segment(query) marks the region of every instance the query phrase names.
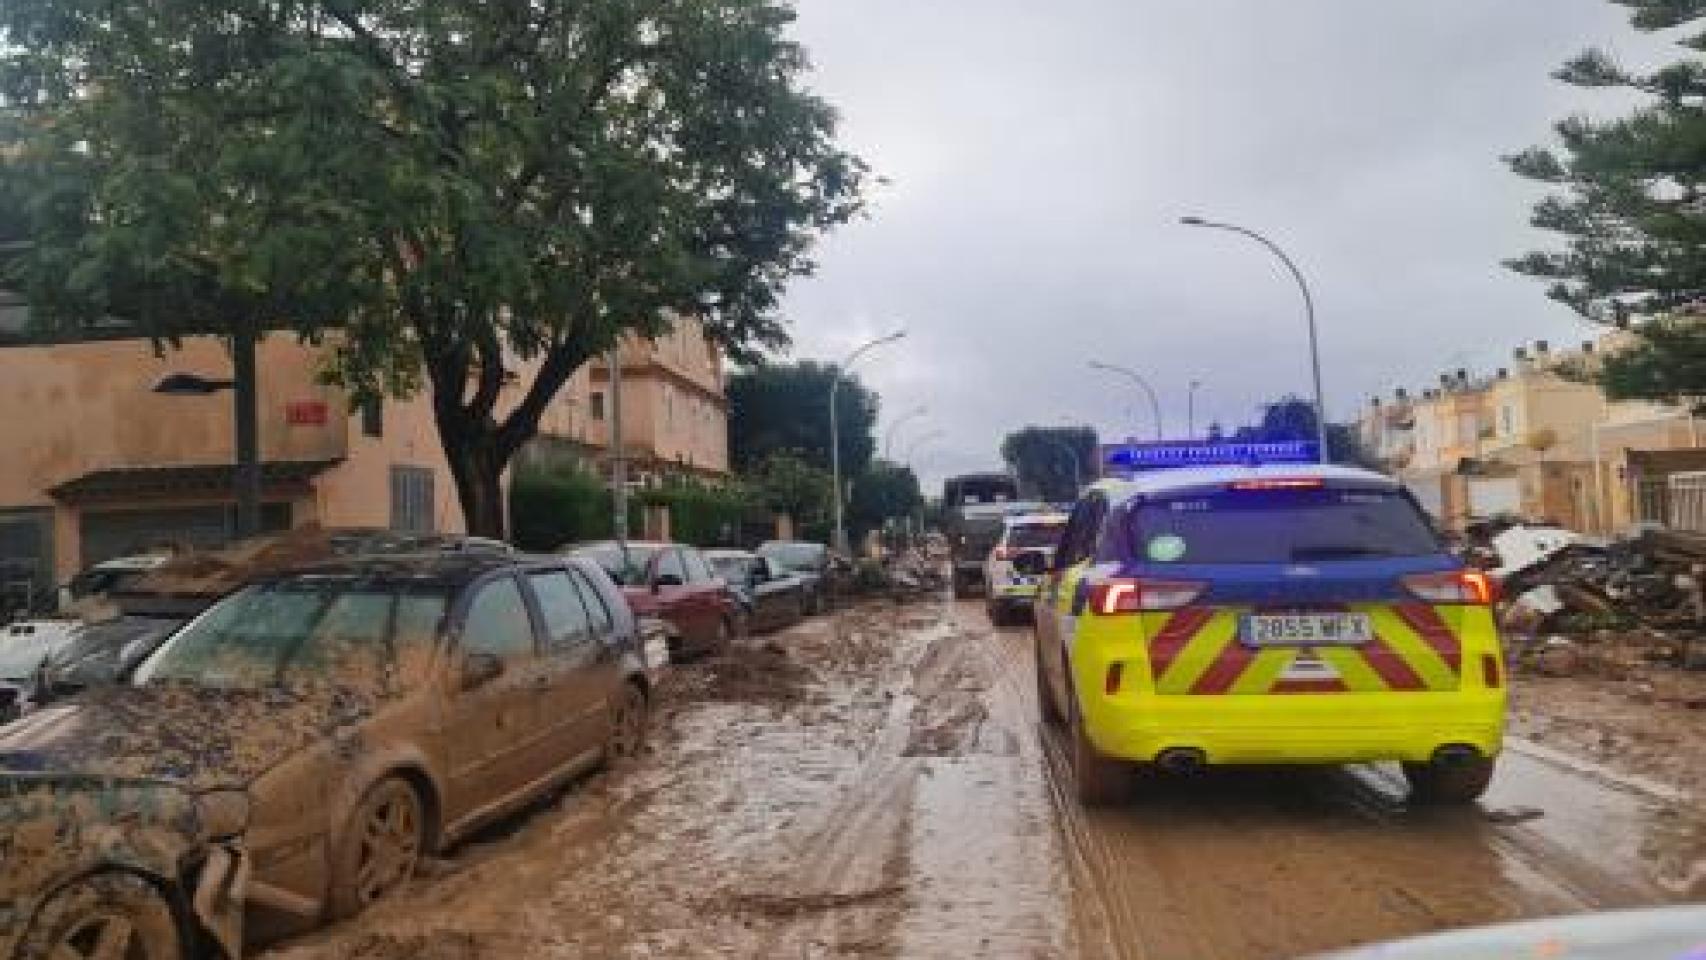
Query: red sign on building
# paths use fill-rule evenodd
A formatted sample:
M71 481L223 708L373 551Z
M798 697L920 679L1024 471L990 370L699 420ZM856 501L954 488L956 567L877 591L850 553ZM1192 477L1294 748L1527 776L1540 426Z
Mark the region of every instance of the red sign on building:
M328 405L322 401L295 401L287 404L286 411L287 424L293 426L322 426L328 422Z

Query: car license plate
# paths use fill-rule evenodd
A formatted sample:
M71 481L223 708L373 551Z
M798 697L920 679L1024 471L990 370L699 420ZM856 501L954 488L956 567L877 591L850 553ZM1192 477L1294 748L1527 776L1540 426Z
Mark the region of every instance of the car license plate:
M1253 646L1309 646L1360 645L1374 640L1371 620L1365 613L1334 613L1252 614L1245 617L1241 633L1244 643Z

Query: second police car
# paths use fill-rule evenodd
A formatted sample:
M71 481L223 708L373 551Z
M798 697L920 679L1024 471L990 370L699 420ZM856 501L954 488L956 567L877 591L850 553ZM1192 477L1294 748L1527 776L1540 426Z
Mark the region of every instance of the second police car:
M1417 801L1470 802L1486 789L1500 751L1507 693L1489 580L1448 552L1416 503L1394 480L1368 470L1313 464L1312 444L1192 444L1135 447L1123 454L1130 479L1101 481L1076 504L1053 559L1029 552L1016 561L1020 570L1042 577L1035 615L1040 708L1045 721L1066 726L1078 796L1088 804L1111 802L1124 794L1138 763L1181 771L1214 764L1329 764L1400 760Z

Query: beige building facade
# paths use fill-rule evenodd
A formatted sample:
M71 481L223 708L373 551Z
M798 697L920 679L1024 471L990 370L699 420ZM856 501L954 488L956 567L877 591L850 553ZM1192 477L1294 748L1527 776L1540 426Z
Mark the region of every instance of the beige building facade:
M152 389L168 373L191 373L214 379L230 377L230 357L221 339L195 336L157 354L147 339L123 339L0 348L0 449L5 451L5 468L0 470L0 558L12 572L31 567L40 579L58 583L90 563L164 546L206 546L228 541L234 525L232 400L229 391L202 396L162 395ZM289 335L264 337L258 348L258 411L263 480L263 526L273 530L308 524L455 533L463 529L460 509L425 397L352 411L346 393L318 382L323 348L301 344Z
M1559 523L1586 533L1609 534L1653 517L1651 486L1662 479L1651 476L1651 459L1643 471L1637 465L1642 452L1692 450L1700 445L1699 425L1686 409L1655 403L1610 401L1597 386L1567 374L1590 367L1608 350L1615 350L1623 334L1615 332L1568 351L1554 351L1543 341L1514 350L1511 366L1477 379L1462 370L1442 374L1437 385L1414 394L1400 389L1390 398L1375 398L1360 422L1364 442L1440 520L1455 530L1475 519L1507 513Z
M622 440L630 480L642 484L673 475L689 475L712 479L727 476L730 470L725 370L720 352L706 337L698 321L682 317L671 333L655 341L628 337L620 348ZM608 358L599 358L577 372L541 419L541 436L534 446L533 457L542 459L566 455L608 475L616 404Z
M93 563L161 547L213 546L228 541L234 528L232 399L228 391L204 396L162 395L152 389L168 373L190 373L216 379L230 377L231 361L222 339L196 336L158 354L146 338L0 347L0 589L15 596L20 578L39 592ZM281 529L308 524L446 533L464 532L463 517L426 394L353 411L346 391L320 383L324 351L285 334L262 339L257 357L264 528ZM660 341L629 340L621 347L624 445L632 476L641 481L678 472L713 477L728 473L727 413L721 358L696 323L688 319ZM602 360L581 369L544 414L534 452L566 452L601 469L608 469L612 415L609 368ZM519 399L525 375L508 389L505 403Z

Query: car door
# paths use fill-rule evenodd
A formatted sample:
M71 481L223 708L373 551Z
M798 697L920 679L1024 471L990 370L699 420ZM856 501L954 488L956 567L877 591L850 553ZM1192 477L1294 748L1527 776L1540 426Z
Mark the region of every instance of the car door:
M526 576L538 608L544 637L538 676L542 678L538 689L542 726L549 732L540 752L545 768L555 770L586 757L601 744L601 715L605 708L604 695L594 680L604 648L596 639L593 621L572 572L564 567L532 571Z
M691 646L702 648L714 640L714 631L705 621L702 608L696 601L688 582L687 569L678 548L670 547L659 551L654 563L651 581L662 617L677 627Z
M450 788L456 795L455 808L475 812L503 799L527 783L532 773L529 760L537 752L538 694L534 672L538 662L538 639L534 617L520 583L513 574L504 574L473 585L463 607L455 640L456 655L452 660L447 749L450 771Z
M682 548L680 551L688 582L688 590L697 620L701 623L707 637L714 639L725 612L726 587L723 581L715 575L701 553L693 548Z
M776 629L791 625L801 615L803 599L800 593L800 582L798 578L783 573L766 559L761 557L754 560L765 602L769 609L769 628Z
M592 654L583 659L577 678L578 700L583 734L592 749L599 749L606 743L610 717L610 707L626 680L620 659L624 644L629 639L618 632L621 628L620 612L609 607L606 593L598 588L587 571L571 568L569 572L588 614L590 625L589 638Z
M1072 513L1060 545L1040 587L1035 616L1038 647L1038 667L1054 691L1057 703L1066 704L1071 689L1067 669L1082 601L1079 586L1093 556L1105 510L1105 502L1099 494L1092 493L1081 500Z

